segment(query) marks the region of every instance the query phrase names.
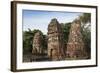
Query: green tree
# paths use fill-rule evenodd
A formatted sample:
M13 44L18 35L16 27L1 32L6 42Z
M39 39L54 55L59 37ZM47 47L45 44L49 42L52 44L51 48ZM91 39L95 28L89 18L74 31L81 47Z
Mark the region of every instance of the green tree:
M64 42L67 43L68 41L68 36L70 31L71 23L71 22L67 23L64 23L66 24L62 23L63 34Z
M83 13L83 14L79 16L79 18L81 22L82 31L84 31L86 27L86 30L88 28L89 30L89 28L91 25L90 26L91 22L91 14L89 13ZM88 25L87 26L87 24L88 24Z
M83 13L80 17L81 22L84 24L89 23L87 22L91 22L91 14L89 13Z
M79 17L79 18L81 22L81 32L83 36L83 39L85 44L85 48L89 56L90 59L91 47L91 14L89 13L84 13L80 16Z

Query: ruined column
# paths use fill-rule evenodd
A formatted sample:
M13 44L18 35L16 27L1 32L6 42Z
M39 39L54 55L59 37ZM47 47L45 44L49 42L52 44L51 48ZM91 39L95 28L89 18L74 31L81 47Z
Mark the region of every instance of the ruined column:
M85 58L86 54L84 53L86 53L84 47L85 49L84 45L85 47L82 37L83 37L81 31L81 22L80 21L76 19L77 20L73 21L73 23L71 25L70 34L69 32L69 37L67 45L67 49L66 54L68 58L79 59L77 58L81 59Z
M35 54L42 54L42 36L40 32L38 32L40 31L36 32L33 38L33 46L32 53Z
M63 39L62 35L63 37L62 30L61 26L57 20L57 19L54 18L54 20L53 18L48 26L48 57L53 60L62 60L64 57L64 51L63 44L64 46Z

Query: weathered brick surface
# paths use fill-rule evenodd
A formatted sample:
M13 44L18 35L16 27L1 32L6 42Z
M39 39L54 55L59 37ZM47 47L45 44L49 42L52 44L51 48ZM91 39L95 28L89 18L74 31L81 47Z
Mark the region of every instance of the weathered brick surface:
M67 57L72 58L81 58L85 57L85 52L84 47L85 49L83 39L82 40L81 28L81 24L79 20L75 20L71 25L71 27L68 41L67 45L67 49L66 53Z
M52 19L49 25L48 26L48 55L51 59L52 57L52 60L59 60L63 59L64 55L64 51L63 44L64 44L63 41L63 37L62 39L63 33L62 35L62 30L61 26L57 20L58 19Z
M43 49L42 48L42 36L40 32L36 32L34 37L33 38L33 46L32 53L35 54L41 54Z

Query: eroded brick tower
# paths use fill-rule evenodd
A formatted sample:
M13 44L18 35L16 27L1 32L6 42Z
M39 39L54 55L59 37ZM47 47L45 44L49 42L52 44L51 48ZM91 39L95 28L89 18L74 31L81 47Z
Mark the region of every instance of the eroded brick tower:
M54 20L53 18L48 26L48 57L52 59L53 60L62 60L64 56L64 52L63 43L64 45L63 41L63 39L62 35L63 37L62 31L61 24L58 23L60 22L56 21L58 20L54 18Z
M69 32L69 37L67 45L67 49L66 54L68 58L74 58L79 59L77 58L81 59L85 58L86 54L84 47L85 49L84 45L85 47L82 37L83 37L81 33L81 22L80 21L76 19L77 20L73 21L73 23L71 25L70 34Z
M42 39L43 39L41 34L39 30L38 32L36 32L33 38L33 43L32 47L33 45L32 53L35 54L42 54L43 50L42 45Z

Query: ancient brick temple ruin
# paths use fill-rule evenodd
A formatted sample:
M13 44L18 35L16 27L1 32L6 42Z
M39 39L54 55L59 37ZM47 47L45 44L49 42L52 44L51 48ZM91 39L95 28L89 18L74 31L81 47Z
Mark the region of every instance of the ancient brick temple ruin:
M83 38L81 31L81 22L78 20L77 19L72 22L71 27L69 33L69 35L68 42L66 42L67 44L65 45L63 34L62 28L61 24L56 20L58 19L53 18L55 19L52 19L48 26L47 39L47 50L46 54L47 53L46 57L47 57L51 60L63 60L72 59L70 58L75 59L86 59L86 52L84 48L85 45L82 38ZM43 52L42 43L42 39L43 39L40 32L36 32L38 33L35 33L35 35L33 39L33 46L32 53L35 54L41 54ZM39 57L38 55L37 58Z
M32 47L33 45L32 53L35 54L41 54L43 49L42 46L42 36L40 32L38 32L40 31L36 32L34 37L33 38L33 44Z
M86 53L84 47L85 49L84 45L85 45L82 38L81 29L81 22L80 21L76 19L76 21L75 19L71 25L70 34L69 32L69 37L68 41L67 46L66 54L68 58L75 58L73 59L77 58L82 59L80 58L85 58L86 57Z
M48 26L48 54L49 58L51 58L53 60L60 60L64 58L64 44L63 46L64 42L63 44L63 39L62 35L63 37L62 31L61 24L58 23L60 22L56 21L58 20L54 18L54 20L53 18Z

